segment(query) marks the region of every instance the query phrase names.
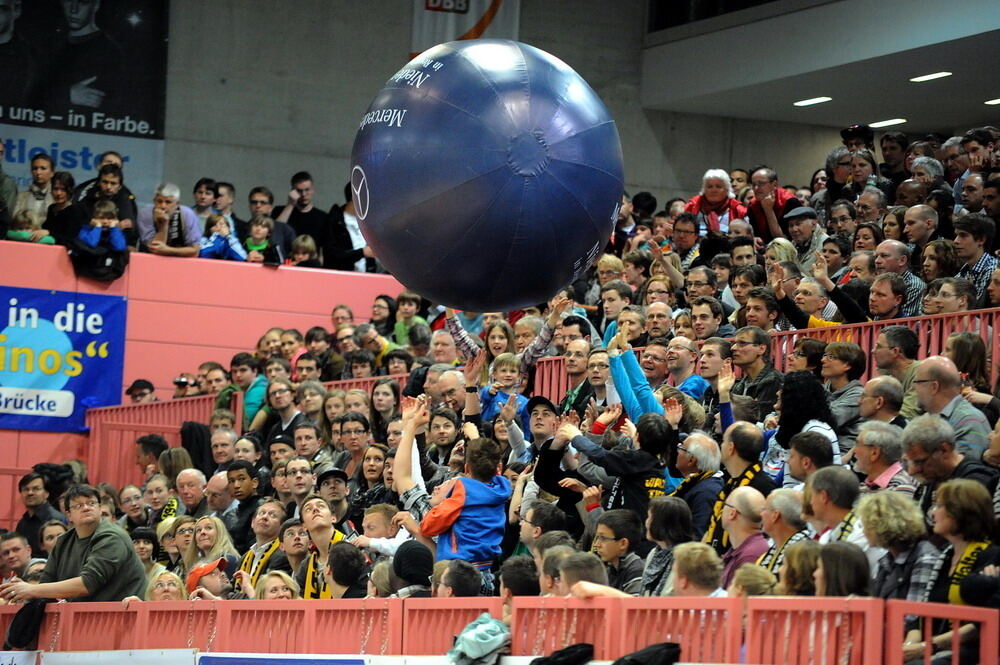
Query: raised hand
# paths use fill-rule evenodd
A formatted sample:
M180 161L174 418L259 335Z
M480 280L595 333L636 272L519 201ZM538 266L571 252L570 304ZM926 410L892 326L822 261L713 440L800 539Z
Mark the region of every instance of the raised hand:
M592 486L586 488L583 492L582 500L585 502L585 505L599 504L601 502L602 488L598 486Z
M677 398L671 397L664 402L664 416L668 423L675 429L677 428L683 417L683 406Z
M583 482L578 479L569 477L560 480L558 484L562 487L582 494L588 488Z
M619 420L623 412L623 406L620 402L606 407L603 413L598 416L597 422L604 424L606 426L610 426Z
M479 380L483 366L485 366L487 350L481 349L472 360L465 365L463 369L463 373L466 381L466 385L479 385Z
M629 437L634 441L635 441L637 434L637 429L634 423L630 419L626 418L622 427L622 433Z
M511 395L498 413L502 421L509 422L513 421L517 413L518 404L517 395Z
M480 434L478 429L474 423L470 422L465 422L462 427L462 433L466 440L471 440L480 438Z
M718 374L717 379L718 390L721 401L729 401L729 397L736 380L732 367L729 365L723 364Z
M776 262L771 265L770 280L771 287L778 299L785 297L785 292L783 287L783 283L785 279L785 272L782 266Z

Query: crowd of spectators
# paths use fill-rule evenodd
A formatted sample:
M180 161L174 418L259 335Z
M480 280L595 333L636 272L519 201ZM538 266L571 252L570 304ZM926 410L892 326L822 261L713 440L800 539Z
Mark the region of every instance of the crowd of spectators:
M708 170L700 194L659 207L651 193L625 194L613 236L589 274L545 303L513 312L454 312L411 292L378 296L365 323L343 304L332 309L330 328L267 330L254 349L177 376L175 399L213 393L217 405L208 424L184 423L181 448L152 433L135 441L143 485L89 487L77 464L73 484L47 467L22 478L19 487L26 511L16 530L2 539L3 598L13 601L42 596L153 601L171 598L334 598L491 595L658 596L785 595L860 596L1000 606L1000 490L1000 385L991 384L987 320L976 316L922 360L913 323L884 326L869 354L848 335L828 344L803 332L783 368L771 362L771 332L1000 307L1000 271L993 251L1000 201L1000 131L986 126L952 138L885 133L876 149L870 128L852 125L805 188L783 185L769 166ZM157 253L192 255L210 248L250 258L309 236L317 266L372 270L376 260L360 238L349 202L330 216L314 209L309 174L296 174L287 206L271 211L271 193L255 187L249 225L232 216L233 186L204 179L195 186L195 208L179 207L178 189L161 185L154 210L133 214L124 236ZM567 391L557 403L533 391L535 364L545 356L563 356ZM82 195L103 202L122 190L103 187L122 167L110 164ZM927 647L922 625L909 624L905 652L915 658ZM156 400L153 383L137 378L126 391L134 403ZM327 389L325 381L372 378L370 390ZM952 649L950 627L934 625L930 650ZM171 206L178 210L184 247L170 244ZM964 626L957 641L963 653L975 649L976 632ZM104 544L99 560L79 544L91 536Z

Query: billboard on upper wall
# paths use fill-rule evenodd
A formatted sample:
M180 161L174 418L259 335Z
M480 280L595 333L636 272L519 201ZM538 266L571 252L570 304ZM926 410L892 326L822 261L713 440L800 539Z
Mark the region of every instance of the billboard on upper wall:
M55 169L72 173L78 184L95 177L99 156L110 149L121 153L125 160L125 183L140 200L148 200L162 176L166 86L166 65L169 10L167 0L23 0L0 5L0 135L5 151L2 170L15 178L20 192L31 186L30 159L43 151L53 157Z

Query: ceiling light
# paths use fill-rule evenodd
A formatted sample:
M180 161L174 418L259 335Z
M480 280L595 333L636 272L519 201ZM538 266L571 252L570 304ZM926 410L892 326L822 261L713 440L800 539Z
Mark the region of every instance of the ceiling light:
M1000 105L1000 98L997 98L993 99L987 100L983 103L986 105Z
M793 105L799 107L809 106L826 102L833 101L831 97L822 96L824 97L818 97L806 99L794 102Z
M940 78L951 76L952 74L951 72L943 71L911 78L910 77L909 81L914 82L924 82L934 80Z
M905 123L907 120L903 118L895 118L891 119L869 123L869 126L873 128L878 128L896 125Z

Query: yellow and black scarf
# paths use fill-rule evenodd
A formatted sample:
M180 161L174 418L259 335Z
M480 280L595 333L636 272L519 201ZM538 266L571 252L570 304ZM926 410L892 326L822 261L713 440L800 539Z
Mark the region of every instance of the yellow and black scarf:
M983 542L972 542L967 545L959 561L951 575L949 580L948 597L948 603L953 604L965 605L961 596L960 589L961 581L972 572L982 552L990 546L990 542Z
M305 563L306 568L305 581L302 597L305 599L329 599L332 597L330 588L326 583L323 568L319 562L318 552L314 550L309 555ZM345 536L339 531L335 529L331 538L330 547L339 542L345 540Z
M762 470L761 463L756 463L746 468L740 475L734 478L729 478L724 484L713 507L713 513L702 541L708 543L720 554L729 548L729 537L722 525L722 513L726 499L736 488L749 485Z
M261 575L266 569L270 559L280 546L280 540L277 538L268 545L259 559L255 557L254 551L251 549L244 554L239 570L249 574L252 587L256 585Z

